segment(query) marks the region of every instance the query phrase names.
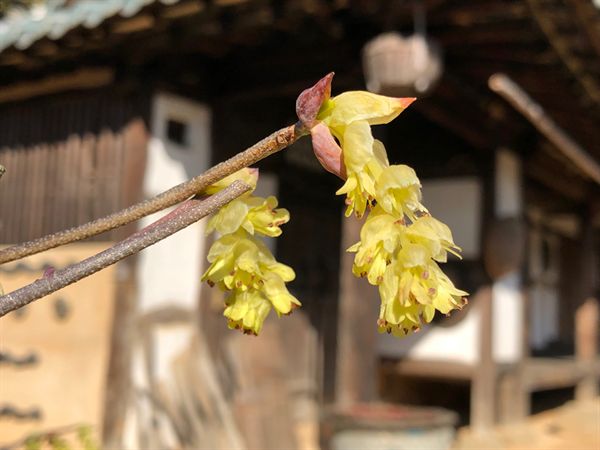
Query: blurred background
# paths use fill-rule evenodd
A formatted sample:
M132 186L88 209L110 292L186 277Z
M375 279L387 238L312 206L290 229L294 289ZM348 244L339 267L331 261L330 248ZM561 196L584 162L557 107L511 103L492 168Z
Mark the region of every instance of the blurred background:
M596 0L29 0L1 0L0 5L0 163L7 168L0 182L0 244L9 245L80 224L154 195L201 172L295 120L295 96L330 71L335 71L333 94L360 88L391 96L416 96L419 100L391 124L373 130L387 147L391 162L412 165L422 180L425 206L451 227L465 259L449 261L445 269L457 286L471 293L469 306L403 340L377 334L378 292L351 274L352 257L343 250L358 240L360 221L342 219L343 199L334 195L341 182L319 168L307 138L260 163L259 194L276 194L293 217L278 240L270 244L278 259L294 268L298 277L289 287L304 306L289 317L268 319L260 337L245 336L226 328L222 294L199 283L210 241L201 222L105 271L0 319L0 448L17 448L63 434L73 448L144 449L293 449L600 448L598 327L600 198L600 3ZM94 254L157 218L152 216L136 224L0 267L0 282L7 292L40 277L47 266L62 267Z

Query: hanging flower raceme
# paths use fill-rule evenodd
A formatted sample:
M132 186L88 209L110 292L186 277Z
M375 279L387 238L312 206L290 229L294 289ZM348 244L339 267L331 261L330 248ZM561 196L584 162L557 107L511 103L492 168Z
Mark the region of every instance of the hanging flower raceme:
M287 210L278 207L276 197L260 198L247 193L219 210L208 222L207 233L216 231L222 236L214 242L209 251L207 258L210 264L202 279L212 286L216 285L228 294L224 314L227 318L230 328L237 328L246 333L258 335L269 312L274 308L278 315L288 314L296 307L300 306L300 302L289 293L285 284L295 278L294 271L289 267L276 261L274 257L265 245L256 235L275 237L281 234L280 226L289 220L289 214ZM205 192L211 194L223 189L237 179L244 181L254 190L259 172L255 169L244 169L209 187Z
M360 218L368 210L368 216L361 230L360 241L347 250L356 253L352 272L357 276L366 278L370 284L378 286L381 299L381 306L378 329L399 336L404 336L432 320L436 311L446 314L465 305L467 293L456 288L439 267L438 262L446 262L448 252L459 256L460 249L454 244L450 230L446 225L431 216L421 202L421 184L414 170L406 165L390 165L383 144L372 137L371 125L385 124L396 118L415 98L391 98L360 91L349 92L330 98L332 73L299 96L296 106L298 116L303 125L311 131L314 153L325 169L346 181L336 194L346 194L346 217L353 213Z

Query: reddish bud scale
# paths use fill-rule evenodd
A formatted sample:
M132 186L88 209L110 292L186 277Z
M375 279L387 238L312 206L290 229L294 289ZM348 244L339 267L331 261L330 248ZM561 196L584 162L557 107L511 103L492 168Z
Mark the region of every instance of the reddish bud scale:
M342 161L342 150L334 138L327 126L322 123L317 123L310 129L313 149L316 157L325 170L345 180L347 177L345 167Z
M331 81L335 73L331 72L324 77L311 87L303 91L298 97L296 103L296 112L298 117L301 122L307 129L311 129L315 125L316 118L323 103L329 99L331 94Z

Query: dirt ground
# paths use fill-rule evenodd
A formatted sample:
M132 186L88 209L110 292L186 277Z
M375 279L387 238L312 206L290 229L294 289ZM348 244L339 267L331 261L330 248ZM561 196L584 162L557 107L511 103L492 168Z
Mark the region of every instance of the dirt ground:
M460 429L453 450L515 450L519 449L544 450L600 450L600 397L593 401L585 402L570 402L560 407L531 416L525 423L519 425L499 426L493 431L484 435L476 435L467 427Z

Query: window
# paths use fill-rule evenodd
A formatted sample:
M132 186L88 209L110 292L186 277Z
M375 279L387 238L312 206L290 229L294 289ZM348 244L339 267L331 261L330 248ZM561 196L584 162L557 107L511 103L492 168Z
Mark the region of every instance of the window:
M188 127L187 123L174 119L168 119L167 124L167 137L170 142L177 144L184 147L188 146Z

